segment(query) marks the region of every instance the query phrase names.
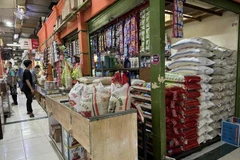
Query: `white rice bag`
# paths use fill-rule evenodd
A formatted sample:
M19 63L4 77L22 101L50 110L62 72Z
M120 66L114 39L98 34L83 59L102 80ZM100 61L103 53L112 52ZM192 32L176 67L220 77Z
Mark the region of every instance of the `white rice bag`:
M80 105L79 109L77 108L76 107L77 111L78 112L84 116L84 117L89 118L93 116L94 115L93 110L93 85L84 85L82 92L80 103Z
M206 49L200 48L184 48L186 49L177 50L179 51L175 53L170 56L170 59L176 59L186 57L211 57L215 55L210 51Z
M134 86L141 86L146 82L144 80L136 79L132 79L131 81L131 85Z
M224 54L224 57L230 57L235 51L236 50L232 50L222 47L218 46L216 49L220 51Z
M108 88L103 86L100 82L98 85L99 86L94 86L94 96L93 103L94 101L93 106L94 116L98 116L103 115L108 113L109 100L111 95L111 90L108 86Z
M111 86L111 95L108 109L108 113L114 113L129 110L130 108L130 103L131 99L130 94L130 86L127 84L120 88L116 87L115 83L114 85L113 83Z
M198 98L200 102L201 101L208 101L215 95L213 93L207 92L201 92L201 96Z
M208 83L213 84L222 82L226 80L226 76L222 75L212 75L211 78L212 76L212 80Z
M198 48L213 49L216 47L217 47L217 45L206 39L197 37L196 38L192 38L186 39L181 40L171 46L173 47L171 48L179 50L180 49L194 47Z
M226 60L220 59L213 59L213 62L215 62L213 66L216 67L220 67L227 66L228 65Z
M178 73L185 73L199 75L204 74L209 75L214 73L214 70L211 68L204 66L187 66L183 67L179 67L177 68L172 70L171 72Z
M68 97L70 105L75 108L79 108L80 104L81 96L81 92L83 88L84 85L79 83L76 83L69 93Z
M204 83L209 83L212 79L213 78L208 75L197 75L202 79L201 82Z
M213 107L214 105L214 103L210 101L205 101L201 102L201 105L199 107L200 110L205 110Z
M167 66L169 69L173 69L183 66L209 66L214 64L214 62L207 58L203 57L187 57L185 58L180 58L175 60L167 65Z

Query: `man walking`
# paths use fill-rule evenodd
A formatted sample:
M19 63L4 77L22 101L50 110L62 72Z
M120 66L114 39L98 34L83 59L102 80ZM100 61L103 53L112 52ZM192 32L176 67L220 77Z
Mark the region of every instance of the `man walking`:
M12 62L9 61L8 63L9 71L8 69L7 80L7 84L9 85L11 94L12 96L13 101L12 105L18 105L17 96L17 84L16 73L14 69L12 67Z

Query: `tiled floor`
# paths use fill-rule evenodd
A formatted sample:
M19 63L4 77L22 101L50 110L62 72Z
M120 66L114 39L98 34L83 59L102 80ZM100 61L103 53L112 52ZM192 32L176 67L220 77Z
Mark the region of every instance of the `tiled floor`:
M36 117L35 120L19 122L20 121L30 119L28 115L26 115L26 111L25 104L26 100L24 96L20 94L19 99L20 99L19 106L14 106L13 108L14 112L11 118L8 119L7 122L11 122L12 124L5 125L4 138L3 140L0 140L0 160L58 160L60 159L51 144L51 141L48 136L48 119L44 118L38 119L41 117L45 117L47 116L43 109L38 104L35 100L33 103L33 107L34 111ZM17 123L13 122L19 121Z
M7 123L11 122L15 122L18 121L32 119L25 113L27 113L26 108L26 99L24 94L18 94L18 101L19 105L17 106L12 106L12 114L10 118L7 118ZM33 110L35 117L35 118L39 118L46 117L47 116L45 111L42 108L37 102L38 101L33 101L32 106L33 106ZM11 97L10 96L10 101L12 101Z

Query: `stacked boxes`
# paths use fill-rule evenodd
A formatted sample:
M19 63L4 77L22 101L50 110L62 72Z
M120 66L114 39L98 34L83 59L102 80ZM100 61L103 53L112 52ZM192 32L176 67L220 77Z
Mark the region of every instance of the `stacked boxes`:
M63 128L62 127L62 132L63 148L63 154L65 159L68 160L82 160L86 159L87 154L85 149L73 138L71 134L70 134Z

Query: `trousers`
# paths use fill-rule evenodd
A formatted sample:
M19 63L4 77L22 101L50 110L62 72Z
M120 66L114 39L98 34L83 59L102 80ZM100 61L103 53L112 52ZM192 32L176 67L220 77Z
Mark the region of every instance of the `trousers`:
M16 106L18 104L17 99L17 87L15 84L14 86L10 86L11 95L12 95L13 102Z
M28 113L32 113L33 111L32 106L33 96L31 92L24 92L27 99L26 103L27 111Z

